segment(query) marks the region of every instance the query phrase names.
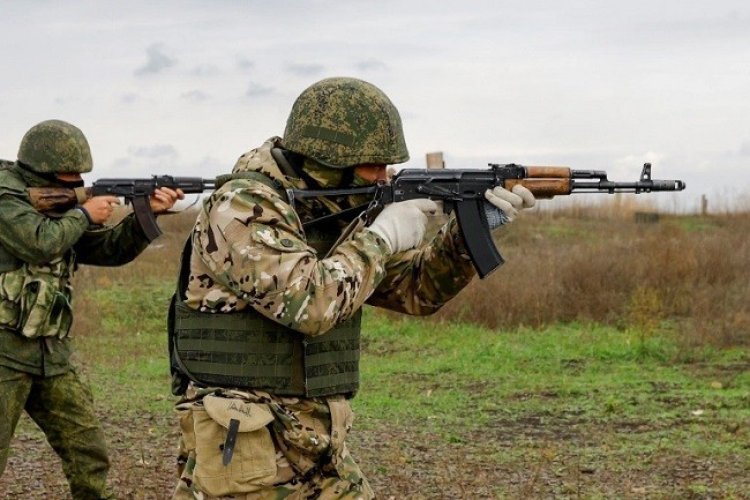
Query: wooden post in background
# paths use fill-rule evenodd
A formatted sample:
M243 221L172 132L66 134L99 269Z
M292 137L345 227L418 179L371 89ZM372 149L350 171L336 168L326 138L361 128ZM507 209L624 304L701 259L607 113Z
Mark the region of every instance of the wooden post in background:
M445 168L445 164L443 158L443 152L432 152L426 154L426 164L428 169L441 169Z
M705 194L704 193L701 197L701 215L705 217L708 213L708 202L707 198Z

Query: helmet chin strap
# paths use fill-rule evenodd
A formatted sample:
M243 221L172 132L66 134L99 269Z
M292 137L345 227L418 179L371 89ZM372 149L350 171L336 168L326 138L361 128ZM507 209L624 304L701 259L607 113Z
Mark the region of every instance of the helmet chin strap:
M309 188L316 189L321 189L320 184L303 170L302 165L305 159L300 155L279 147L275 147L271 149L271 155L281 169L283 173L289 177L302 179Z

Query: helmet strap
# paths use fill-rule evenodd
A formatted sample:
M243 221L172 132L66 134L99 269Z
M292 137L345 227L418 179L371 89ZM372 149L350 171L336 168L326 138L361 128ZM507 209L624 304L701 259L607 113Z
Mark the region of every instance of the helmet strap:
M321 185L303 169L304 160L304 156L282 148L272 148L271 151L272 156L285 175L294 178L301 178L309 189L322 189Z

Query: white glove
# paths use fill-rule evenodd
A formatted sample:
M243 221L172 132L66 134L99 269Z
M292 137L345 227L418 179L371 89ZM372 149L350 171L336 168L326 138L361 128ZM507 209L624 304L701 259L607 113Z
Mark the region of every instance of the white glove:
M435 214L439 208L434 201L427 199L415 199L391 204L384 208L367 229L379 235L389 246L393 254L417 247L421 242L424 236L428 219L426 213Z
M489 204L485 210L490 228L493 229L497 227L513 220L521 209L534 207L535 203L535 199L533 193L524 186L517 184L510 191L500 186L490 189L485 192L485 197Z

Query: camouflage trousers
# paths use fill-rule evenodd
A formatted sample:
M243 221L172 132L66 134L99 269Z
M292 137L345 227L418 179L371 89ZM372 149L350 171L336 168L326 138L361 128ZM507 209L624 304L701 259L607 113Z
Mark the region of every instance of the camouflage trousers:
M45 434L49 443L60 458L74 499L95 499L108 498L106 491L106 481L109 464L104 438L94 412L91 392L74 371L48 378L35 376L0 366L0 444L0 476L4 470L7 463L10 442L21 414L25 410Z
M353 415L348 401L342 397L310 399L282 398L258 391L212 390L191 394L189 389L188 395L177 406L181 430L179 459L180 478L172 498L176 500L255 499L373 499L374 495L367 481L349 453L344 441L351 427ZM228 460L226 449L229 445L234 448Z

